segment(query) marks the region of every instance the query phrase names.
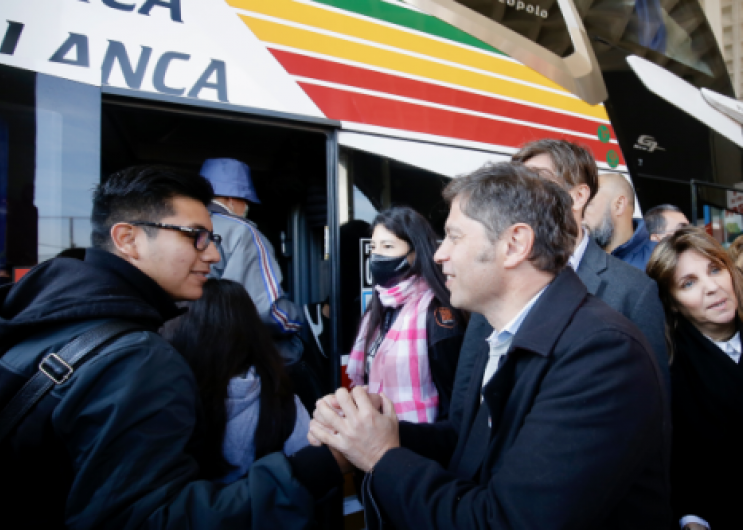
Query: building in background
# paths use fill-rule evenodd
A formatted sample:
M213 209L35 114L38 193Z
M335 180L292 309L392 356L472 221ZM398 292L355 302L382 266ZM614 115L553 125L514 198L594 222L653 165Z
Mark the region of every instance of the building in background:
M699 0L702 6L720 46L738 99L743 99L743 0Z

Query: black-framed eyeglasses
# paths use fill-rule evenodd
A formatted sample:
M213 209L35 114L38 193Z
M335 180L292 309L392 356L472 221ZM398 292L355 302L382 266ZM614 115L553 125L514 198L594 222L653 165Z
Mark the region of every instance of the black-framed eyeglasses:
M161 223L140 221L136 221L128 223L135 226L144 226L163 229L175 230L183 233L194 240L194 247L199 251L203 251L207 249L211 241L218 245L221 241L221 236L210 231L204 228L195 228Z

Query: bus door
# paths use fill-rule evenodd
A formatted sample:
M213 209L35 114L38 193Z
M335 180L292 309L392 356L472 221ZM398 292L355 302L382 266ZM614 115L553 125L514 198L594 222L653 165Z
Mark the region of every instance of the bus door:
M212 158L234 158L247 164L251 169L251 175L260 203L250 205L248 217L271 242L280 265L285 292L295 303L302 304L327 295L327 279L320 278L322 268L312 262L325 260L322 251L327 212L327 167L326 152L327 132L321 129L271 121L228 110L212 109L120 95L119 90L115 95L105 94L102 103L101 148L101 175L108 175L119 169L133 165L158 163L198 172L205 159ZM320 292L319 285L325 286L326 292Z
M101 180L119 169L141 164L163 164L197 172L206 158L227 157L243 161L251 167L253 181L261 204L250 206L249 217L274 247L287 297L299 306L331 296L330 270L327 238L329 181L337 162L328 158L334 144L333 121L302 117L303 122L281 115L226 105L88 85L0 64L0 245L0 259L22 270L54 257L65 248L90 246L92 190Z

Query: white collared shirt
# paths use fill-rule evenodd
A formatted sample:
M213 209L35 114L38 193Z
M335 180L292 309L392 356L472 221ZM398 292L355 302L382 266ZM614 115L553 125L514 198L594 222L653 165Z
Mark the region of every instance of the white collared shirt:
M574 251L567 264L575 271L577 271L581 261L586 251L588 244L590 235L585 227L582 227L582 234L583 236L581 242L578 246Z
M489 359L485 371L482 383L482 388L488 383L497 370L500 358L507 353L515 335L529 312L546 288L546 286L536 294L508 324L499 332L495 329L486 340L489 345Z
M736 332L736 333L732 338L727 341L722 341L720 342L709 339L717 346L733 360L736 364L739 363L741 355L741 345L740 332Z

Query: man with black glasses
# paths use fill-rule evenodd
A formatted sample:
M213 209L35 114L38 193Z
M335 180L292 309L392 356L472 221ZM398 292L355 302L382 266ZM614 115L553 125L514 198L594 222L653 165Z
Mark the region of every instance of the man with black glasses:
M211 265L220 259L207 205L212 201L213 189L204 177L157 166L142 166L119 171L99 186L94 194L92 244L83 261L61 258L41 263L12 288L0 291L0 457L3 487L3 521L29 528L135 528L305 527L312 518L314 503L341 480L340 469L329 452L310 448L290 458L275 453L255 462L248 476L226 486L200 479L199 456L202 424L195 379L184 359L155 332L168 320L181 313L175 301L199 299ZM65 346L94 330L122 323L130 327L104 343L80 364L65 354ZM51 390L34 402L28 386L38 379L52 381Z

